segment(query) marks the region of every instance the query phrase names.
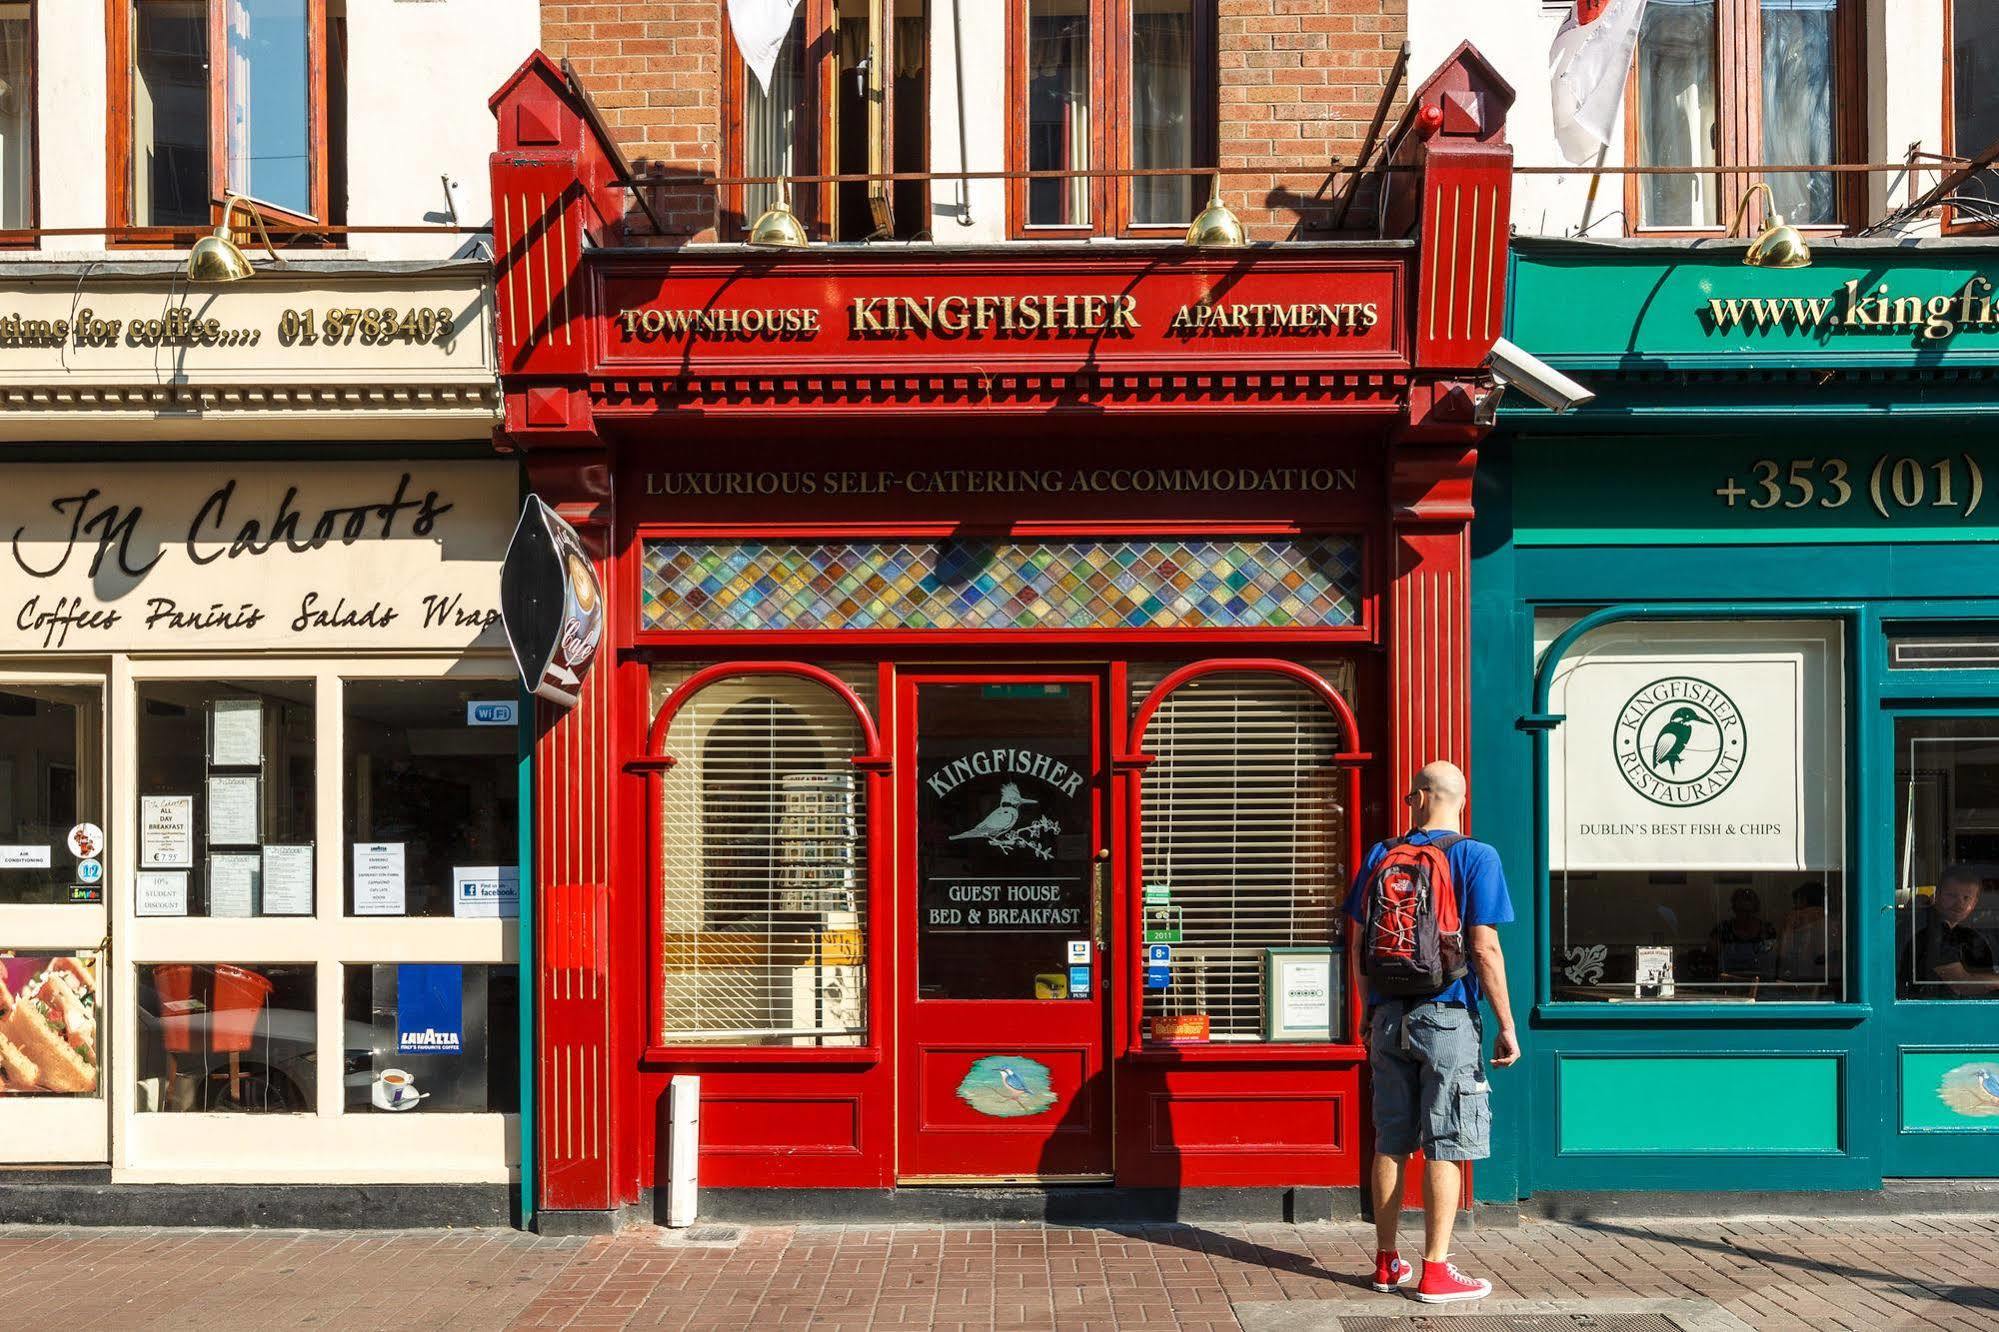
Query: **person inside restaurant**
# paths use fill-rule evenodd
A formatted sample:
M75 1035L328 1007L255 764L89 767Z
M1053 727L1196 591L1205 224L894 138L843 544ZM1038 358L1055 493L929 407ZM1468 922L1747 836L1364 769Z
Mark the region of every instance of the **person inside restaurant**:
M1987 913L1981 910L1985 880L1976 868L1957 864L1944 871L1926 908L1919 900L1914 909L1913 926L1899 955L1903 958L1902 993L1905 998L1999 998L1999 970L1995 970L1995 948Z

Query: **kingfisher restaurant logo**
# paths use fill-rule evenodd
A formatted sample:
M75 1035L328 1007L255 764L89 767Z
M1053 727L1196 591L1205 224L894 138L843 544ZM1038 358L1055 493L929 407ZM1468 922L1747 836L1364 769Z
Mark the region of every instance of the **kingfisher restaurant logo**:
M1694 677L1678 676L1659 679L1638 690L1620 710L1614 729L1615 760L1625 780L1643 798L1666 807L1686 807L1708 802L1726 790L1740 773L1746 753L1746 732L1740 711L1727 694L1709 682Z

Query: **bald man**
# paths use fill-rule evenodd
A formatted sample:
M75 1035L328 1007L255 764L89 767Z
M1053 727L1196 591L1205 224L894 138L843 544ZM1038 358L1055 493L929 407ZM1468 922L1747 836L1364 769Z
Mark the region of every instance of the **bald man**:
M1489 1088L1483 1074L1480 998L1489 997L1497 1022L1492 1065L1506 1067L1520 1057L1496 926L1515 919L1497 851L1461 834L1467 786L1463 772L1449 762L1432 762L1416 775L1406 798L1410 832L1370 848L1346 905L1349 917L1364 925L1370 879L1389 848L1402 842L1443 846L1458 904L1468 956L1467 974L1427 996L1371 994L1357 940L1353 968L1368 1010L1363 1035L1369 1047L1376 1151L1372 1175L1372 1198L1378 1235L1373 1289L1393 1293L1416 1274L1398 1252L1396 1239L1408 1157L1420 1147L1424 1154L1425 1261L1421 1279L1411 1293L1422 1303L1472 1301L1491 1293L1490 1281L1465 1275L1447 1259L1460 1192L1460 1163L1489 1156Z

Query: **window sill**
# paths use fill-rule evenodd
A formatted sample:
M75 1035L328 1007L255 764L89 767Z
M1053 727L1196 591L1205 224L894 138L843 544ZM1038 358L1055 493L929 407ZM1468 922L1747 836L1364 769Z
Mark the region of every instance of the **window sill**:
M1366 1048L1357 1044L1300 1043L1213 1043L1170 1046L1146 1045L1137 1047L1127 1056L1131 1061L1144 1064L1180 1065L1185 1064L1251 1064L1358 1063L1366 1060Z
M1818 1023L1826 1025L1856 1025L1873 1015L1872 1005L1852 1003L1776 1002L1631 1001L1615 1003L1554 1002L1535 1005L1532 1015L1537 1024L1552 1025L1645 1024L1696 1023L1704 1025L1753 1025L1765 1023Z
M879 1046L844 1047L714 1046L692 1045L675 1047L647 1046L641 1061L646 1068L667 1065L763 1065L870 1066L881 1062L882 1052Z

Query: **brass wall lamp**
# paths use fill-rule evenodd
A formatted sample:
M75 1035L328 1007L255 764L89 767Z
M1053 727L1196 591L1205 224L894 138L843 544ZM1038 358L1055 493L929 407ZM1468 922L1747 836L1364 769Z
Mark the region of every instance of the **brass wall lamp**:
M1185 239L1189 246L1200 248L1239 248L1248 244L1246 229L1236 214L1223 203L1219 190L1219 172L1211 177L1211 193L1207 204L1189 225Z
M780 191L773 203L756 218L745 239L748 245L763 248L805 249L809 247L809 239L801 223L791 210L788 182Z
M1786 223L1782 215L1776 211L1774 195L1766 182L1758 181L1745 191L1728 234L1733 236L1744 221L1749 203L1759 189L1763 192L1769 205L1769 213L1764 227L1745 252L1743 262L1746 266L1766 268L1799 268L1808 266L1813 262L1810 247L1796 228Z
M259 209L239 195L228 195L223 217L212 235L201 237L191 249L187 263L187 275L190 281L201 283L226 283L240 281L255 276L255 270L247 256L231 237L231 218L239 205L248 213L272 261L280 267L287 266L284 260L276 254Z

